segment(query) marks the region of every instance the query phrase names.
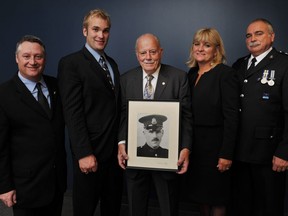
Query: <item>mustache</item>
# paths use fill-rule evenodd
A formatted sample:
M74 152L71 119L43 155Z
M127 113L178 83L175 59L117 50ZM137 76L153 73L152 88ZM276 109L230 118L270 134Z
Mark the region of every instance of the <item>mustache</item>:
M143 62L147 64L151 64L155 62L152 60L144 60Z
M254 47L260 45L260 42L251 42L247 45L250 47Z
M153 138L155 139L152 139L152 141L161 141L157 138Z

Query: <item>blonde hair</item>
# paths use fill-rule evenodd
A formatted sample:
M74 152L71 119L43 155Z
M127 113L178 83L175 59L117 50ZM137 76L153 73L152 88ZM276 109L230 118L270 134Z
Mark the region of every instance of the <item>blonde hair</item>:
M213 28L202 28L204 29L199 29L194 35L192 44L190 50L189 58L186 64L189 68L198 66L197 65L197 61L194 59L192 49L193 51L193 46L195 42L199 42L203 41L207 42L216 47L216 55L212 63L218 65L216 64L225 63L226 61L226 59L224 45L221 37L217 30Z
M83 20L83 28L88 28L89 20L92 17L97 17L102 18L102 19L107 21L108 23L109 29L111 26L111 21L110 17L108 13L101 9L94 9L90 11L85 15L85 16Z

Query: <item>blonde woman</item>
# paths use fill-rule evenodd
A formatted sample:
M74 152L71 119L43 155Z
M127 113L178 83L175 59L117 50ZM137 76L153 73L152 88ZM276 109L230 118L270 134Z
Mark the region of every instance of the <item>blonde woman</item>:
M189 177L189 183L192 187L190 192L192 199L200 205L201 216L224 216L226 211L226 205L228 201L230 192L230 170L232 163L237 131L239 106L238 100L239 96L238 90L237 77L234 70L230 67L224 64L225 60L225 54L223 42L217 30L210 28L205 28L197 31L194 36L190 52L190 56L187 64L190 69L188 74L192 93L192 108L194 120L193 126L194 130L194 138L193 147L191 153L191 161Z

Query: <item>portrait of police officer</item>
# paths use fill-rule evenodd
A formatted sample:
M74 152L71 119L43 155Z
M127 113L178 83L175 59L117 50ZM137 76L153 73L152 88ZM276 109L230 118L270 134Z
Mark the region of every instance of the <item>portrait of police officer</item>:
M140 143L140 146L137 147L137 156L142 157L153 157L164 158L168 158L168 149L164 148L160 146L163 135L164 135L163 124L167 119L167 117L162 115L148 115L140 118L138 122L143 123L143 131L141 129L141 132L143 132L145 138L145 144Z

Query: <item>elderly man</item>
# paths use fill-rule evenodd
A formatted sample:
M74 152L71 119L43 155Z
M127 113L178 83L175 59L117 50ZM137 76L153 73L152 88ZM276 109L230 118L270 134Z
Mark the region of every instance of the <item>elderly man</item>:
M127 121L126 111L127 99L164 100L179 100L182 106L181 109L181 143L179 147L180 151L178 165L180 168L178 174L182 174L186 172L188 167L190 147L192 142L192 122L190 90L186 73L169 65L161 64L161 59L163 51L160 45L159 39L155 36L151 34L144 34L137 39L136 44L136 55L140 65L121 76L122 111L119 136L118 155L118 163L125 170L125 162L128 158L125 149L125 144ZM166 216L173 216L178 214L177 203L177 195L178 189L176 173L171 173L163 171L139 170L132 170L126 169L129 208L130 210L130 216L146 216L147 212L148 200L151 181L154 183L156 189L161 211L161 215Z

